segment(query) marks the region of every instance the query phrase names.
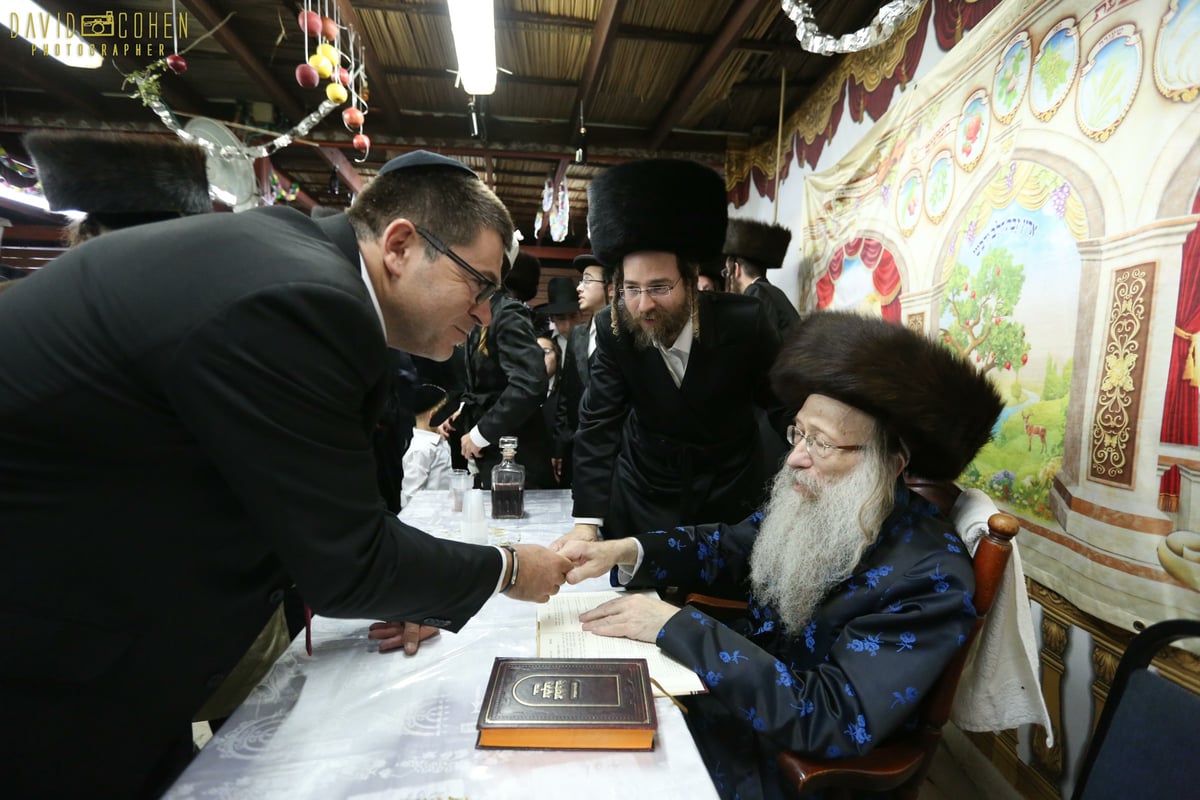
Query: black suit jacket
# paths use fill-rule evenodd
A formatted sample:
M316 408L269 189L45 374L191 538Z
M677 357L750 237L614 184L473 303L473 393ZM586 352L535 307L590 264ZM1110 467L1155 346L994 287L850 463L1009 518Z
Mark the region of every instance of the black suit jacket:
M762 302L769 321L779 336L781 340L785 337L790 328L799 318L799 314L796 308L788 299L783 291L769 282L765 277L760 277L750 284L742 294L757 298Z
M579 424L579 412L584 392L589 382L590 374L590 362L587 354L590 324L578 325L571 330L568 340L568 346L564 356L558 392L561 396L558 406L554 425L555 435L555 452L558 457L569 458L575 433Z
M483 488L490 488L490 471L502 459L498 445L501 436L518 436L518 460L526 469L526 488L553 488L554 484L550 463L550 450L540 410L546 396L548 380L543 352L535 340L530 309L504 294L496 294L491 301L492 320L490 326L472 329L465 346L467 383L464 395L463 424L458 426L464 436L476 425L489 444L477 460Z
M625 536L681 524L740 521L761 503L767 478L754 408L769 409L776 428L782 432L786 415L770 389L768 373L780 345L757 300L727 293L699 292L699 337L694 340L682 386L676 387L657 348L637 348L630 333L612 334L610 308L597 314L597 347L575 439L574 516L605 519L605 536Z
M293 581L316 613L330 616L420 620L456 631L492 596L503 560L494 549L436 539L401 523L385 509L378 490L370 437L381 405L386 352L381 324L360 275L359 253L350 225L343 216L315 221L287 207L204 215L106 234L62 256L0 298L0 341L22 343L0 349L0 679L0 749L9 765L5 788L16 793L126 797L150 790L171 747L190 735L189 720L255 638Z

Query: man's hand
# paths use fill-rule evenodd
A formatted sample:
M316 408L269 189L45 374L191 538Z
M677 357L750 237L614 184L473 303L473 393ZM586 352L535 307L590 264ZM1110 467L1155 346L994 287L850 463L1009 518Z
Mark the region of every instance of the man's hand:
M557 594L572 566L571 562L562 556L540 545L526 544L513 546L518 558L519 565L516 585L507 591L507 595L515 599L544 603L548 601L551 595Z
M598 538L598 526L584 523L576 523L570 532L560 537L549 545L550 549L556 551L560 551L567 542L574 541L595 542Z
M420 642L440 634L440 628L408 622L377 622L370 625L368 635L369 639L380 641L379 652L384 653L403 647L405 653L410 656L417 653Z
M456 429L453 423L456 421L462 410L455 412L438 426L437 430L440 436L444 439L449 439L450 436Z
M552 458L551 461L554 477L557 483L561 484L562 478L562 472L563 460L560 458Z
M482 454L482 448L477 446L468 433L462 436L460 450L463 457L468 461L475 460Z
M600 542L590 542L579 540L564 541L559 553L571 561L574 566L567 575L567 581L573 585L583 580L605 575L618 563L631 565L636 562L638 554L637 544L634 539L627 538Z
M658 633L670 618L681 610L677 607L646 595L636 594L612 600L579 615L583 630L604 636L628 638L652 643L656 641Z

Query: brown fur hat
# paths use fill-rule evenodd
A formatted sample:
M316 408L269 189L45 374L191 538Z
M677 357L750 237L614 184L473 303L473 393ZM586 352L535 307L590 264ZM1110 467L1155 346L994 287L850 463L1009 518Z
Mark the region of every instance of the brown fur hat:
M936 480L956 478L991 437L992 428L1004 405L992 384L969 363L923 335L891 323L846 312L817 312L797 323L771 370L771 381L779 399L798 410L810 394L824 394L871 415L904 442L912 453L908 468L913 474Z
M91 213L114 214L178 213L195 214L211 211L204 148L174 138L154 135L85 131L34 132L24 137L24 143L34 161L49 206L54 211L72 209Z
M698 163L684 160L653 159L626 163L606 169L590 182L588 192L588 224L594 255L607 266L616 268L627 254L644 251L673 252L695 263L719 255L727 219L724 181L715 171Z
M730 219L726 231L726 237L722 252L729 256L741 256L766 269L780 268L792 237L791 232L782 226L775 224L768 224L747 219Z
M541 267L539 259L528 253L518 252L514 262L504 279L504 287L512 297L522 302L527 302L537 295L540 281Z

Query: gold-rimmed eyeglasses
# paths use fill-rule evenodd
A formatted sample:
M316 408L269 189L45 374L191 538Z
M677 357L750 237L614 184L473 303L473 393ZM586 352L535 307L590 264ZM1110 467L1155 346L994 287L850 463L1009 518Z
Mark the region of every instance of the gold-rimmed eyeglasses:
M469 274L481 287L475 298L475 304L483 303L489 300L502 288L500 283L496 282L476 269L437 237L420 225L414 226L417 233L425 239L435 250L444 255Z
M826 459L838 451L860 451L866 449L866 445L835 445L808 433L794 423L786 428L786 440L793 448L803 441L809 454L820 459Z
M666 297L682 279L678 278L670 284L657 284L644 287L624 287L619 290L619 294L628 302L636 302L640 300L642 295L645 294L657 299Z

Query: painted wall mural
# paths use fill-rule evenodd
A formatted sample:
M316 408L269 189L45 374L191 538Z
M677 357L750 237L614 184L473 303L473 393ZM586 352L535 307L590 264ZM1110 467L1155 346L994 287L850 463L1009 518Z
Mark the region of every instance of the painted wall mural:
M815 266L815 308L857 309L923 331L972 362L994 382L1007 404L989 442L959 481L986 491L1023 521L1022 547L1027 573L1094 615L1129 628L1200 611L1200 400L1200 0L1067 0L1002 3L917 86L900 95L876 125L836 166L804 177L803 213L789 223L803 242L802 261Z

